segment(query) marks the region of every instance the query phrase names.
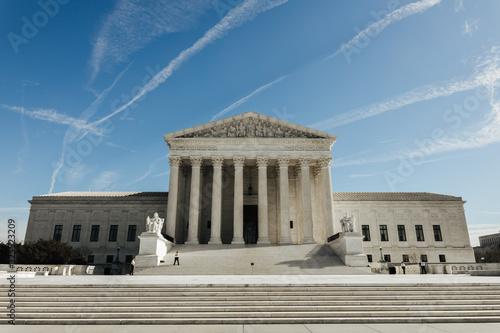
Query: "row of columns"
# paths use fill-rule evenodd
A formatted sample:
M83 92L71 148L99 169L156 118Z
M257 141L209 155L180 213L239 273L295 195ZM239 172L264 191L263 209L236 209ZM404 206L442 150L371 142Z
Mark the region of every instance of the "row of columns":
M278 195L280 232L278 243L291 245L289 188L288 169L290 160L287 156L277 158L278 185L279 191ZM201 196L201 168L203 160L201 156L190 156L191 166L191 183L188 236L185 243L198 244L198 223L200 218ZM301 225L304 226L303 235L304 242L313 243L313 234L312 207L310 177L310 158L299 158L297 171L299 176L301 188ZM225 159L221 156L213 156L212 160L213 172L211 226L211 233L210 244L221 244L222 178L222 169ZM244 244L243 233L243 197L244 193L243 182L243 170L245 163L245 156L233 156L234 172L234 223L232 244ZM258 175L258 243L269 243L268 228L268 208L267 175L268 157L257 157ZM166 230L169 236L174 237L177 218L177 214L179 186L179 170L181 158L177 156L168 156L171 165ZM320 172L323 180L320 189L324 197L325 218L327 235L333 235L333 210L331 176L330 172L331 158L323 158L319 160Z

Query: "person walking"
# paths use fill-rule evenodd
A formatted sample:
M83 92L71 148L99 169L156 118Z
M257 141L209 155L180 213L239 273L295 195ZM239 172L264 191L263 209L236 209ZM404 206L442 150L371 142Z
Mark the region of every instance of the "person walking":
M406 266L405 268L405 264L403 261L401 264L401 268L403 272L403 274L407 274L405 272Z
M134 271L136 262L135 261L135 257L131 260L130 275L134 275Z
M173 264L174 266L176 262L179 266L180 265L179 260L179 254L177 250L174 256L174 264Z

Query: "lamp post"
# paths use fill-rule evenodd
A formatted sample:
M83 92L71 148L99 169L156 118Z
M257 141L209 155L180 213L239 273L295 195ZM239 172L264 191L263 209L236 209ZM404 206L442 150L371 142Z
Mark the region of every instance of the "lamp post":
M382 251L382 247L380 247L380 262L384 262L383 254Z

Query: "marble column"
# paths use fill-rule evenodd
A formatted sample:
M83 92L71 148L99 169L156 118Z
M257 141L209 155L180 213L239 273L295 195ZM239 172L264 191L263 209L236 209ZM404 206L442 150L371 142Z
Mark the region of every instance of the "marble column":
M330 157L328 158L322 158L319 160L322 170L322 181L323 185L325 217L325 222L326 234L327 238L334 234L334 226L333 203L332 191L331 174L331 164L332 158Z
M190 156L191 164L191 180L190 201L189 220L188 237L185 244L198 244L199 240L198 238L199 230L198 230L200 215L200 202L201 180L201 174L202 156Z
M177 213L178 200L179 190L179 169L181 162L181 158L178 156L169 156L170 170L169 190L168 197L167 215L166 224L166 234L174 239L176 235Z
M210 239L209 244L221 244L221 222L222 200L222 167L225 159L221 156L212 156L213 175L212 196L211 225L211 235Z
M268 194L267 175L268 157L257 157L258 175L258 241L256 241L260 244L270 244L268 233Z
M312 204L311 195L310 168L310 158L301 157L299 160L299 165L301 172L301 190L302 216L303 228L304 236L303 243L314 243L313 236Z
M244 244L243 233L243 169L245 161L245 156L233 156L234 170L234 214L233 218L234 222L233 229L233 237L232 244Z
M289 197L289 182L288 175L289 157L278 157L279 174L280 208L280 219L281 231L280 244L291 244L292 242L290 235L290 220Z
M326 226L324 223L325 218L324 215L324 202L322 194L323 183L321 181L321 177L322 169L319 163L312 170L313 174L313 178L314 190L312 190L313 214L313 235L315 243L320 244L324 244L326 241Z

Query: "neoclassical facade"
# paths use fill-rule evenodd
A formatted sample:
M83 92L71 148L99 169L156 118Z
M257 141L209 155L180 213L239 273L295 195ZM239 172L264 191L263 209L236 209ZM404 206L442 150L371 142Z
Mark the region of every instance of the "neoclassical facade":
M325 243L327 237L338 231L334 222L331 181L331 152L336 136L252 112L243 114L165 135L164 137L170 148L170 179L166 228L166 234L174 238L176 243L202 243L221 244L265 243L280 244Z
M352 217L353 229L363 236L362 248L369 261L376 262L381 259L394 263L427 261L431 263L471 263L475 261L469 237L462 198L432 193L332 192L331 169L331 152L336 136L253 112L249 112L164 135L165 140L170 148L170 180L168 192L64 192L33 197L25 240L56 239L85 250L94 263L112 262L119 246L122 259L129 260L139 252L139 235L146 230L146 218L157 213L165 222L161 233L176 244L326 244L329 238L342 232L340 221L346 215Z

